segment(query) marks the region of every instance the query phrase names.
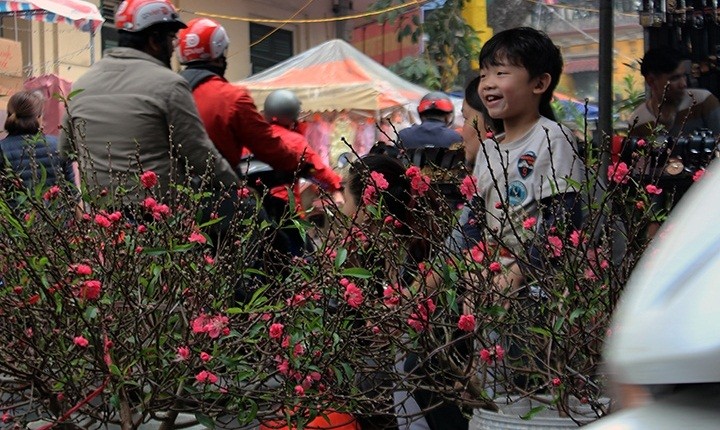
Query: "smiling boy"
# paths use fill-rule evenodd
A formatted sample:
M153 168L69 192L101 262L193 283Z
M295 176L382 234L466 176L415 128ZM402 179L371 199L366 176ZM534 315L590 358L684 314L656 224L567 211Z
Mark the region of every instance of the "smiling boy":
M477 179L478 195L483 199L485 240L491 250L497 251L506 270L494 280L498 290L514 290L522 285L525 279L516 257L533 260L537 255L537 249L523 249L522 237L525 221L534 218L538 220L534 227L537 237L543 237L559 221L558 215L577 226L580 222L580 210L575 198L577 193L572 184L583 179L583 164L576 152L576 143L570 130L556 122L550 102L561 73L563 64L560 52L545 33L531 28L521 27L500 32L491 38L483 47L480 54L480 81L478 93L490 116L503 122L505 133L501 142L496 138L485 140L476 160L474 174Z

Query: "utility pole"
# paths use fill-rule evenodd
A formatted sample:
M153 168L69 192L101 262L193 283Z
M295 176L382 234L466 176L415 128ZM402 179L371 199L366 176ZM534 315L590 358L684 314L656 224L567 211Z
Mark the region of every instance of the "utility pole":
M602 144L605 138L613 135L612 122L612 110L613 92L612 88L613 56L613 35L614 31L613 18L613 0L600 0L599 27L599 120L597 134L599 139L598 144Z
M352 8L352 0L333 0L333 4L332 9L336 17L343 18L341 17L347 16ZM347 33L346 24L345 20L341 19L336 22L336 38L344 40L349 42L349 37Z

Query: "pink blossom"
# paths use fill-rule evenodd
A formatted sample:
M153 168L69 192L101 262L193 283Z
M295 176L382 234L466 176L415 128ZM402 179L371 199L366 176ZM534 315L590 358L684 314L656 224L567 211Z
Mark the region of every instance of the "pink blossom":
M179 361L183 361L187 360L190 356L190 349L186 346L182 346L177 348L176 356L176 360Z
M389 215L387 215L383 221L384 224L389 224L394 223L395 220L393 216Z
M486 248L484 243L480 242L470 250L471 257L474 261L478 263L482 263L485 257L486 253Z
M208 255L205 255L204 258L205 263L208 265L213 265L215 264L215 260L212 256Z
M537 220L536 217L527 217L523 222L523 228L527 229L528 230L532 229L536 224Z
M152 215L155 220L160 220L165 219L169 217L171 213L170 209L167 205L163 204L157 204L152 210Z
M350 284L350 281L346 278L342 278L339 281L339 283L341 286L348 287L346 286Z
M638 139L636 143L637 147L641 147L639 148L646 146L646 141L643 139Z
M400 301L400 297L396 290L391 286L387 286L383 292L384 304L389 307L397 306Z
M481 361L489 365L493 364L493 362L502 361L504 357L505 351L500 345L496 345L490 349L484 348L479 353Z
M76 290L75 295L81 299L92 300L96 300L100 297L101 293L102 285L100 281L96 280L87 280L80 284L79 288Z
M594 281L598 279L598 278L593 268L588 267L584 269L584 273L583 275L584 279L588 280L589 281Z
M294 393L299 396L304 396L305 392L304 388L300 385L296 385L294 388Z
M375 186L370 184L365 187L364 192L363 190L362 200L365 205L371 205L375 203L376 199L377 190Z
M201 233L197 231L193 231L188 238L189 242L194 243L205 244L207 241L206 237Z
M84 348L88 346L89 344L89 342L85 337L81 336L76 336L78 337L74 337L73 342L76 345L82 348Z
M71 267L71 270L75 272L76 275L81 276L87 276L92 275L93 272L91 267L89 265L85 264L78 264Z
M495 261L491 263L490 264L488 267L491 272L497 273L501 271L502 269L502 267L500 263Z
M695 182L699 181L702 178L706 171L705 169L698 169L698 170L694 172L692 179Z
M94 219L95 223L101 227L106 228L108 228L112 226L112 222L103 214L96 214Z
M495 209L501 209L503 207L503 203L500 201L496 201L494 205Z
M349 283L346 287L344 294L344 298L350 307L354 308L358 308L362 303L364 299L362 291L353 283Z
M477 179L472 175L467 175L463 180L460 186L460 191L467 201L473 200L472 199L475 194L477 190Z
M200 383L210 384L214 384L218 382L218 377L212 373L205 370L204 370L195 375L195 379Z
M419 196L423 196L429 189L430 179L427 175L418 175L411 178L411 187L414 191L418 193Z
M59 194L60 192L60 187L56 185L53 185L44 193L43 198L46 201L54 200Z
M155 172L151 171L147 171L143 173L142 173L140 177L140 181L142 184L144 188L149 189L155 186L158 182L158 178Z
M405 175L409 178L411 178L421 174L421 170L418 166L412 165L414 166L411 166L406 170Z
M578 247L580 244L582 240L582 236L583 236L582 232L577 230L574 230L570 235L569 240L573 247Z
M222 332L223 334L229 321L227 317L219 315L211 317L205 314L201 314L191 322L193 333L207 333L210 338L218 338Z
M612 164L608 166L607 176L610 181L620 184L626 184L629 180L629 169L626 163L622 162L617 162L619 163Z
M492 131L487 131L485 135L485 136L487 139L491 139L495 136L494 135Z
M207 362L211 360L212 358L212 356L208 353L203 351L203 352L200 353L200 358L203 362Z
M152 197L148 197L143 200L142 206L147 210L151 211L158 205L157 201L153 198Z
M643 210L645 207L645 203L643 201L639 200L637 202L636 200L635 207L639 210Z
M277 368L278 372L279 372L283 375L287 376L289 374L290 370L290 364L288 360L286 359L280 360L276 358L276 361L278 361Z
M141 224L137 226L137 230L136 228L138 234L142 234L146 232L147 232L147 227L144 225Z
M280 323L272 323L270 327L269 332L270 338L274 339L278 339L282 336L284 329L284 325Z
M407 320L408 325L415 331L419 333L423 331L425 327L425 324L418 318L417 314L414 313L410 315L410 316Z
M470 332L474 330L475 326L475 317L469 314L465 314L460 316L458 323L458 329L463 331Z
M556 377L552 379L551 384L556 387L561 385L562 382L560 378L558 377Z
M562 255L563 245L561 238L557 236L551 235L552 236L548 236L548 241L550 250L551 250L554 257L558 257Z
M5 411L0 418L1 422L7 424L5 423L9 423L13 419L11 414L7 411Z
M371 183L376 187L381 190L385 190L388 188L389 184L382 173L374 171L370 173Z
M243 199L248 198L251 194L251 190L247 187L242 187L237 189L237 197L241 199Z
M648 194L660 195L662 193L662 189L652 184L647 184L649 185L646 185L645 189Z

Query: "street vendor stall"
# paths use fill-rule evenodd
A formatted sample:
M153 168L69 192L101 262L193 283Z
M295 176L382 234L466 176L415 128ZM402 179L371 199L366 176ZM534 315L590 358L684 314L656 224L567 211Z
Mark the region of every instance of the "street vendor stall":
M327 160L336 160L339 154L349 151L342 138L360 154L365 154L377 140L390 140L396 138L393 128L399 129L415 122L414 106L429 90L405 80L342 40L331 40L276 65L269 69L236 83L249 89L260 110L268 94L278 89L288 89L294 91L302 102L302 109L307 126L306 135L311 145Z

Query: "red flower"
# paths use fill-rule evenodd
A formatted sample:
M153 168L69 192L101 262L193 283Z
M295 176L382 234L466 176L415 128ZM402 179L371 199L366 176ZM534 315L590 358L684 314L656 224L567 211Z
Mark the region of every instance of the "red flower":
M652 184L647 184L649 185L646 185L645 189L648 194L660 195L662 193L662 189Z
M188 240L190 241L188 242L195 243L204 244L208 241L204 235L197 231L193 231L190 235Z
M155 220L159 220L168 218L169 217L171 213L170 209L167 205L163 204L158 204L152 208L152 215Z
M140 181L142 184L144 188L149 189L155 186L158 182L158 178L156 174L152 171L145 171L140 177Z
M79 264L71 266L71 270L75 272L78 276L87 276L92 275L93 272L91 267L89 265L85 264Z
M381 190L384 190L388 188L389 184L382 173L374 171L370 173L371 183L376 187Z
M477 190L477 179L472 175L467 175L463 180L460 187L460 191L467 201L471 201Z
M624 184L628 182L630 178L629 175L629 169L626 163L621 162L608 166L607 176L610 181L620 184Z
M499 345L495 345L494 347L489 349L483 348L479 353L481 361L489 365L493 364L494 362L501 361L504 357L505 350Z
M284 328L284 325L280 323L272 323L270 327L269 332L270 338L274 339L278 339L282 336Z
M80 286L75 295L81 299L90 300L96 300L100 298L101 292L102 283L98 280L85 280Z
M155 199L151 197L146 197L148 198L145 198L142 204L145 209L151 211L156 207L158 203Z
M532 229L536 224L537 220L535 217L529 217L523 221L523 228L524 228L528 230Z
M297 385L294 387L294 391L296 395L300 396L304 396L305 392L304 388L301 385Z
M474 330L475 326L475 317L472 315L466 314L460 316L458 323L458 328L463 331L470 332Z
M245 187L242 187L237 190L237 197L242 199L247 198L251 195L251 191L249 188Z
M45 193L44 192L43 199L47 201L53 200L59 195L60 191L60 187L56 185L52 185Z
M703 176L704 175L706 170L704 169L698 169L693 175L692 180L695 182L699 181Z
M362 290L357 287L354 283L349 283L346 287L344 294L344 298L350 307L354 308L358 308L362 304L364 299L363 295Z
M96 214L94 219L96 224L104 228L108 228L112 226L112 222L103 214Z
M400 301L400 297L396 290L391 286L387 286L383 292L384 304L389 307L392 307L398 305Z
M581 231L575 230L571 233L571 234L569 238L570 242L573 246L574 247L578 247L583 239L583 235Z
M563 244L561 239L557 236L551 235L553 236L548 236L549 249L552 251L554 257L558 257L562 254Z
M377 191L376 187L373 185L367 185L363 191L362 200L365 205L371 205L375 203Z
M418 175L411 178L411 188L418 193L418 195L422 196L429 190L430 178L424 175Z
M481 242L475 246L471 249L470 253L473 260L474 261L481 264L484 259L486 254L486 251L485 244Z
M199 383L213 384L217 383L218 379L218 377L212 373L205 370L203 370L196 375L195 378Z
M78 337L74 337L73 342L76 345L82 348L84 348L88 346L89 345L89 341L85 338L82 336L76 336Z
M487 139L492 139L494 135L492 131L487 131L485 135Z
M491 272L497 273L501 271L502 269L502 267L500 263L495 261L491 263L490 263L489 267L488 267Z
M212 358L212 356L208 353L203 351L203 352L200 353L200 358L203 362L207 362L211 360Z
M556 377L554 378L553 378L551 382L553 386L558 387L556 386L560 386L562 382L560 378Z
M190 356L190 350L187 346L182 346L177 348L176 359L178 361L183 361L187 360Z

